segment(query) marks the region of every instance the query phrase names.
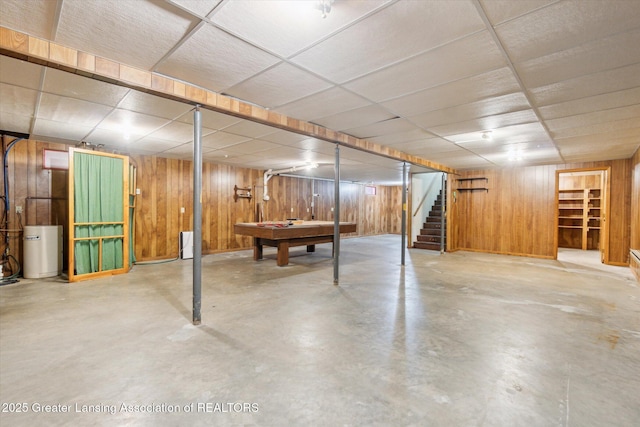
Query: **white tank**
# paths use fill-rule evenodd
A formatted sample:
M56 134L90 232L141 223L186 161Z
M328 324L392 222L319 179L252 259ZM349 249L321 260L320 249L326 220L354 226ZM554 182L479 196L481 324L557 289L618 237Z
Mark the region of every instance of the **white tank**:
M63 243L63 229L61 225L48 225L44 226L24 226L23 233L23 278L41 278L57 276L61 273L62 267Z

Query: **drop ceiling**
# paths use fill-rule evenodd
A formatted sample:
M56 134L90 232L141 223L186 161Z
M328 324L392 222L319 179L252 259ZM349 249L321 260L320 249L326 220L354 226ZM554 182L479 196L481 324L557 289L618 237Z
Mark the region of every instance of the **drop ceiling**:
M217 0L142 0L132 1L40 0L0 0L0 25L82 51L171 77L293 117L371 141L460 170L622 159L631 157L640 145L640 0L457 0L334 0L325 19L315 7L319 1ZM193 106L0 55L0 130L30 134L35 139L74 144L84 141L111 151L186 159L192 158ZM259 169L281 169L315 162L321 166L309 172L321 178L333 176L334 144L217 113L203 110L203 154L204 160ZM342 177L347 180L390 184L401 181L401 163L350 149L341 149ZM411 166L414 173L427 170Z

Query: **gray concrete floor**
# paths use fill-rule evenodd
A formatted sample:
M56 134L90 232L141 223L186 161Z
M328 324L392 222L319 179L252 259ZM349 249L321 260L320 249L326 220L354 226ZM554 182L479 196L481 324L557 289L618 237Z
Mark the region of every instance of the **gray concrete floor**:
M203 325L191 326L191 261L183 260L151 266L136 266L130 274L73 284L55 280L26 280L0 288L0 425L5 426L64 425L122 425L165 426L212 425L307 426L638 426L640 411L640 288L628 269L621 267L602 270L569 262L465 252L443 254L411 249L407 253L407 266L400 268L400 236L382 236L342 240L341 286L334 286L330 245L320 245L312 256L300 248L292 250L291 265L281 268L275 266L275 252L266 249L266 260L254 262L250 251L205 256L203 260Z

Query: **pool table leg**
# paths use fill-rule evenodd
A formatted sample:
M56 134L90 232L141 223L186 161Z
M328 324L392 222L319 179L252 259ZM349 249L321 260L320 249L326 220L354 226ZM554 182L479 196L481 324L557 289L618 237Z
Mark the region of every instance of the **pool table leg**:
M284 266L288 265L289 253L289 242L285 240L279 240L277 246L277 266Z
M263 246L259 238L254 238L254 260L259 260L263 258Z

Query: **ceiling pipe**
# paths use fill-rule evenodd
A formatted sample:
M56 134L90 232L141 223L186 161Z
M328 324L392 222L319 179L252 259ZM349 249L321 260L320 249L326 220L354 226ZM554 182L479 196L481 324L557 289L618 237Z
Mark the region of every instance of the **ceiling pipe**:
M273 176L303 170L313 169L318 167L318 163L312 163L307 165L299 166L294 166L289 168L281 169L276 170L270 169L264 172L263 179L264 190L263 195L263 200L267 201L271 198L268 194L268 182Z

